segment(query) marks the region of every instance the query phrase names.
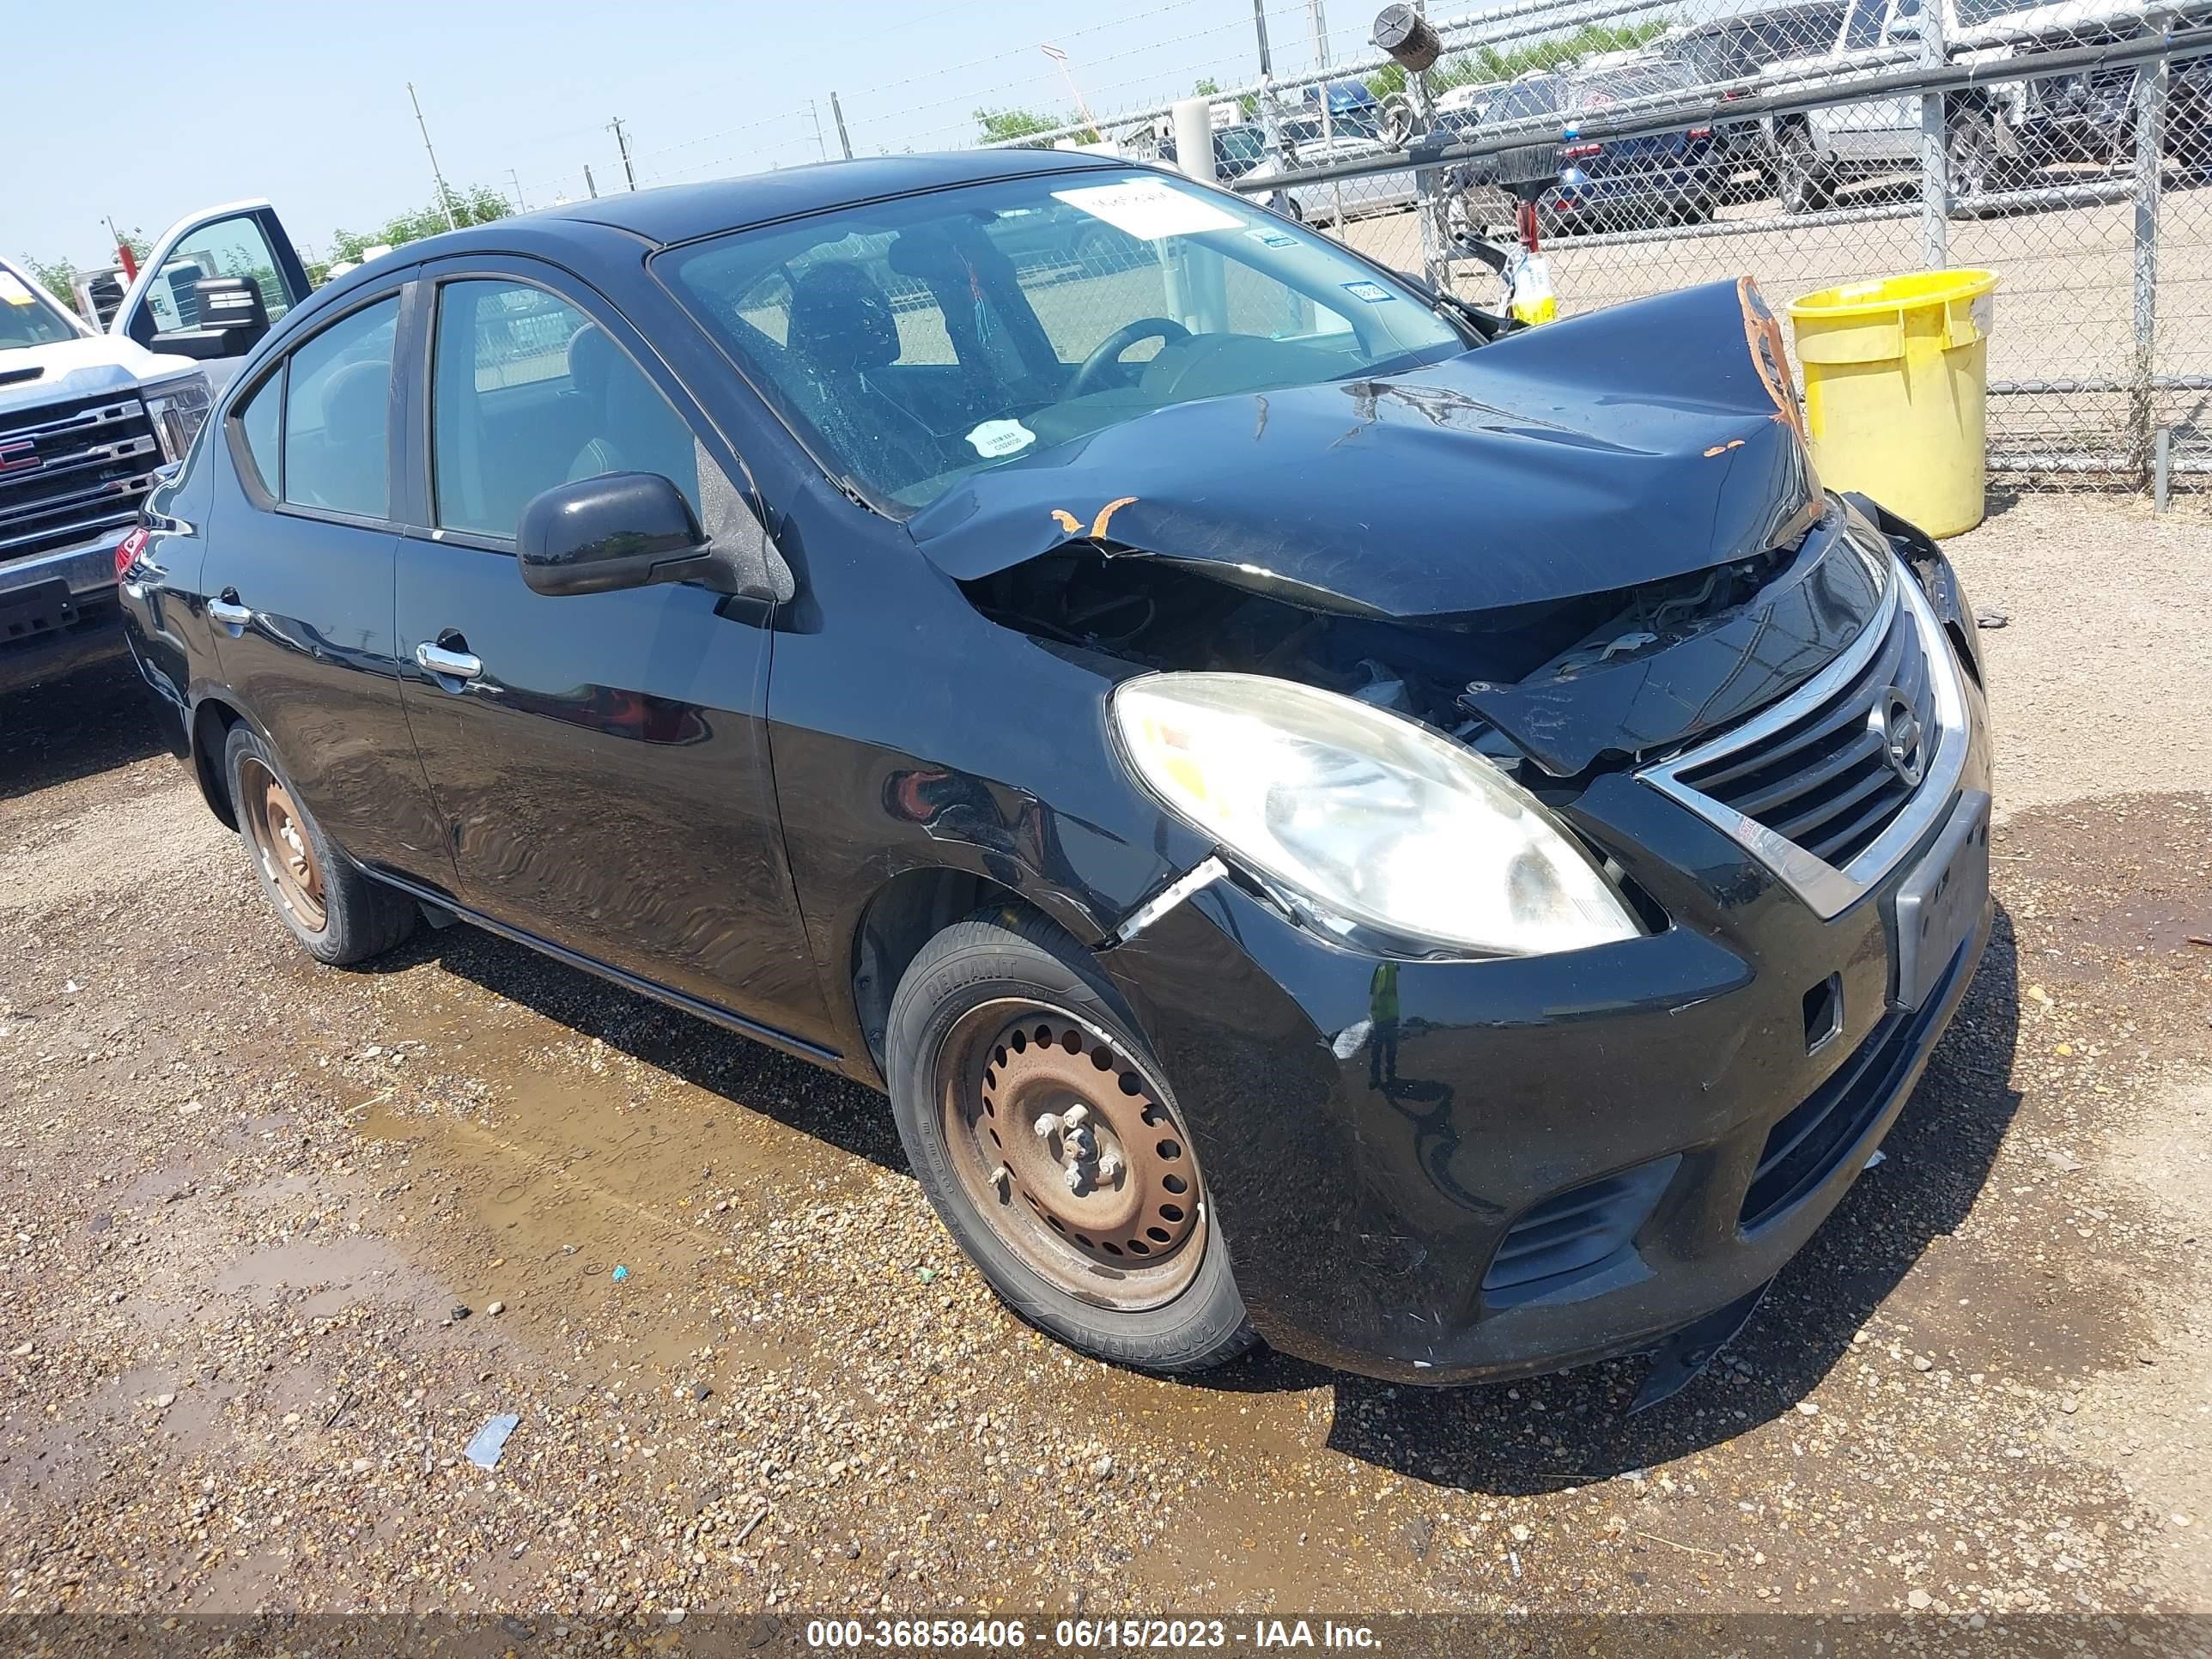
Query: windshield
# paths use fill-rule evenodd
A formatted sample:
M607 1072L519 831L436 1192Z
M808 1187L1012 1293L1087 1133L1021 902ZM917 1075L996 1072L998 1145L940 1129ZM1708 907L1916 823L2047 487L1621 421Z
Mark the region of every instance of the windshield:
M0 351L64 343L79 337L79 331L56 309L50 299L34 286L8 268L0 265Z
M655 260L655 270L824 465L889 512L918 511L970 473L1032 459L1102 429L1180 403L1415 367L1464 351L1469 343L1419 295L1315 234L1234 197L1151 173L1099 169L1032 176L853 207L677 248Z

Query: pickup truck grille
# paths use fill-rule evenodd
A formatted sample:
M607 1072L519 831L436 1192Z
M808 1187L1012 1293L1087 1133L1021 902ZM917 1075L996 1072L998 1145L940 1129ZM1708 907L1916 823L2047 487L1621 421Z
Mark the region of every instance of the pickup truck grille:
M108 393L0 416L0 565L80 544L133 522L163 460L144 404L135 393Z

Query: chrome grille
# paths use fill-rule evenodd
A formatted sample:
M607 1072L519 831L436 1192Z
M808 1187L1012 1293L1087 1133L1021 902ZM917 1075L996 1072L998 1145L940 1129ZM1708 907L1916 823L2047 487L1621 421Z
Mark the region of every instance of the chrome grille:
M1723 804L1837 868L1845 868L1893 822L1912 797L1914 787L1889 760L1881 719L1890 690L1901 692L1923 731L1936 730L1926 660L1910 612L1899 609L1866 665L1834 695L1762 743L1698 765L1685 766L1677 775L1683 785Z
M1969 737L1964 683L1943 632L1911 573L1893 560L1882 602L1862 634L1838 659L1793 694L1718 737L1638 775L1738 841L1823 917L1836 915L1884 877L1931 826L1959 787ZM1917 724L1917 766L1894 767L1887 757L1899 732ZM1893 717L1884 715L1893 697L1899 706Z
M108 393L0 417L0 562L76 545L133 522L163 460L144 405L137 395Z

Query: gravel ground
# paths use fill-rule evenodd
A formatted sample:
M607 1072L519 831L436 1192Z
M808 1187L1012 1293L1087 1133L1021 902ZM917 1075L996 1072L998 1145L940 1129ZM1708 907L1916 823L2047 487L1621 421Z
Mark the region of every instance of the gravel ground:
M1987 645L2001 721L2000 931L1966 1006L1886 1150L1719 1365L1659 1410L1624 1419L1640 1361L1501 1388L1397 1389L1264 1354L1201 1382L1162 1382L1081 1360L1012 1320L955 1253L904 1170L884 1106L870 1094L462 927L426 934L373 973L321 969L295 951L115 672L13 700L0 730L0 1123L8 1255L0 1279L0 1559L9 1609L684 1612L1368 1610L2008 1613L2212 1609L2201 1528L2212 1508L2212 1346L2204 1331L2212 1139L2212 794L2201 620L2212 606L2212 532L2098 501L2032 498L1954 546L1976 603L2010 613ZM520 1418L495 1474L463 1461L470 1436L495 1413Z

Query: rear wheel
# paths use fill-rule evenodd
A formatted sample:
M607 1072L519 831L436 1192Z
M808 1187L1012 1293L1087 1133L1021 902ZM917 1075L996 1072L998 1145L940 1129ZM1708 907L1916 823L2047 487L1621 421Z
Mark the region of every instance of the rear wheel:
M331 842L300 800L276 759L250 727L241 723L233 727L225 744L224 765L236 822L263 890L277 915L303 948L323 963L342 965L367 960L392 948L413 933L421 918L415 902L367 877Z
M1231 1275L1225 1244L1211 1215L1197 1157L1157 1062L1080 945L1036 918L992 913L948 927L927 946L904 975L894 999L886 1042L894 1111L911 1165L942 1220L1002 1297L1021 1316L1071 1346L1109 1361L1165 1373L1200 1370L1237 1357L1255 1342Z

